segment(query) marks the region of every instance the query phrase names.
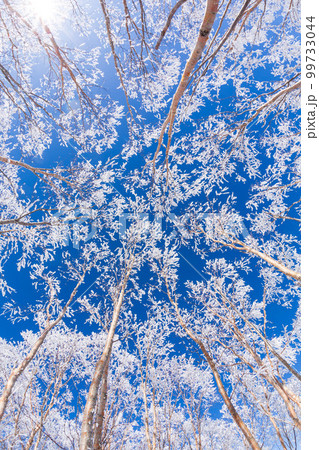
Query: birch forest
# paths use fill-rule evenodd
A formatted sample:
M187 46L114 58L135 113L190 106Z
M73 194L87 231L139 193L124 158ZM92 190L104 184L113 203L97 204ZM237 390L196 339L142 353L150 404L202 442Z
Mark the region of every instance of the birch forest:
M300 128L300 0L0 0L0 363L0 449L85 450L191 450L300 449Z

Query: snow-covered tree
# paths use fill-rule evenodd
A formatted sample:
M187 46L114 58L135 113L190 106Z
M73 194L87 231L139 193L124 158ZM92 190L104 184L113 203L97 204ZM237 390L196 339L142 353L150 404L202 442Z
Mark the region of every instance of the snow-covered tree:
M1 319L9 323L0 345L1 362L0 435L2 448L128 449L299 448L300 412L300 336L299 332L300 262L300 110L299 0L142 0L100 1L66 0L2 0L0 7L0 115L1 119L0 160L0 288L4 299Z

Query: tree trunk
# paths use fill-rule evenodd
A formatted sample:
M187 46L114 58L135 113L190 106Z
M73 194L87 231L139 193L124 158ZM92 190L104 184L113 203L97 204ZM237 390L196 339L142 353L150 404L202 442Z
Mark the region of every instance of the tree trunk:
M97 418L97 422L95 431L94 436L94 450L99 450L101 447L101 441L103 425L104 418L104 414L107 398L107 386L108 372L110 357L106 363L106 366L104 372L101 385L100 398L100 402L98 407Z
M37 340L28 354L20 364L20 365L13 370L10 375L0 399L0 421L2 420L4 413L6 407L14 386L20 376L29 364L33 359L44 341L49 332L62 320L79 287L82 283L85 277L86 269L80 278L69 299L60 313L56 320L55 320L48 325Z
M93 378L90 387L84 412L80 442L80 450L89 450L93 449L94 414L97 404L99 387L107 364L111 356L113 340L119 317L124 297L125 290L132 267L132 263L125 276L118 299L114 307L112 321L108 333L104 349L101 357L96 366ZM95 437L99 442L100 436L96 435Z
M185 91L192 71L201 57L203 51L214 23L218 8L219 0L207 0L205 13L196 43L194 48L186 64L182 77L174 95L173 98L168 116L163 124L157 147L153 161L153 173L155 170L155 165L156 159L161 147L166 128L169 123L168 141L166 148L166 158L167 158L171 140L174 120L179 102Z
M212 371L219 391L234 421L238 426L244 435L247 441L253 450L260 450L260 447L252 434L240 416L237 412L231 400L226 391L218 371L215 364L213 360L208 353L204 345L193 333L187 326L180 315L177 303L173 301L170 295L169 288L167 281L165 279L168 294L170 301L174 305L177 317L181 325L185 331L194 342L199 346L207 361Z

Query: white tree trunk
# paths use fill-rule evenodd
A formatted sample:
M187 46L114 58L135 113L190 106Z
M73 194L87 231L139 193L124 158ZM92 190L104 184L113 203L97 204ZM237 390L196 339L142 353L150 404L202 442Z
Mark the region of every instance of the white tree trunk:
M132 263L126 273L118 299L114 307L111 325L110 326L103 352L100 359L97 363L89 391L83 417L80 442L80 450L89 450L93 449L94 421L94 414L97 404L99 387L107 364L111 356L113 340L119 317L124 298L124 295L129 276L132 269ZM100 439L97 436L96 439Z

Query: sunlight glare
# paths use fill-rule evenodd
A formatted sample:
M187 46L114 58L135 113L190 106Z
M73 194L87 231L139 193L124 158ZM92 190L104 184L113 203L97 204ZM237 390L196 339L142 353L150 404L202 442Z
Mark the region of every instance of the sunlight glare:
M54 0L30 0L30 3L34 13L35 14L42 20L45 22L49 22L53 19L56 12L56 1Z

